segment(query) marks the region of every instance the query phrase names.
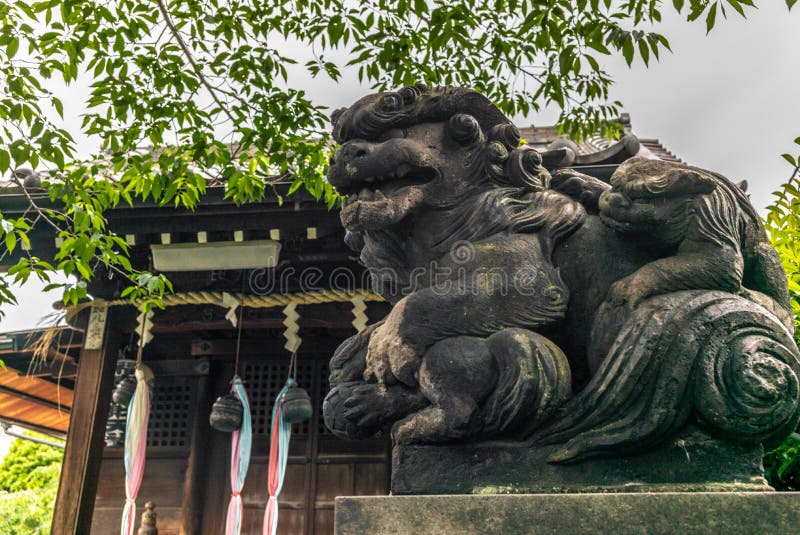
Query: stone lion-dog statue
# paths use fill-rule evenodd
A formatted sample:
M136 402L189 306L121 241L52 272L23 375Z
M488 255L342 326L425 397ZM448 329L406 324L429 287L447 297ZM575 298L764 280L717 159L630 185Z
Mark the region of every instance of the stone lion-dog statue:
M339 436L356 439L390 431L394 444L430 444L504 438L530 444L556 444L549 461L562 462L648 450L690 424L730 441L775 443L791 433L800 418L800 355L795 344L785 274L747 197L722 176L685 165L636 157L623 162L608 183L571 169L547 172L540 153L521 142L519 130L483 95L467 88L415 86L367 96L332 116L334 139L341 145L331 159L328 179L345 198L340 212L347 243L370 271L373 288L394 305L389 315L342 343L331 360L330 389L323 408L326 425Z

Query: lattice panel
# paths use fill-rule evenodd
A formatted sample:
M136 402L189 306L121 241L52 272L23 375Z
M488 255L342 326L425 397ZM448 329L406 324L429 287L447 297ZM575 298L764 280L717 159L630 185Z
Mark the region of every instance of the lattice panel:
M188 447L192 407L192 388L188 378L174 378L164 385L165 381L157 381L153 397L148 427L148 433L147 446L158 448L184 448Z
M268 435L274 401L278 393L285 384L288 374L288 357L286 362L274 362L264 361L245 363L243 377L250 401L253 418L253 434ZM300 386L306 389L309 393L313 392L314 362L299 359L297 371L297 380ZM293 427L293 434L307 436L309 432L309 421Z

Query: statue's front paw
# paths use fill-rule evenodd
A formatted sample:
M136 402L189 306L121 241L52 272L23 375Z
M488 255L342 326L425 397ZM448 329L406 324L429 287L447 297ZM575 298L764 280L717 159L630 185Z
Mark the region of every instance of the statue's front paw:
M366 358L366 367L363 378L367 381L376 380L381 383L392 384L398 381L410 386L416 386L421 356L421 352L400 337L398 326L394 322L388 321L383 325L375 330L370 340Z
M625 306L629 311L635 309L641 301L647 297L648 293L638 284L631 278L627 277L615 282L610 288L606 300L609 305L617 307Z
M566 195L579 202L586 207L592 209L596 209L600 195L609 187L598 180L586 175L581 174L569 169L566 169L553 174L549 184L550 189Z
M563 171L559 171L553 174L549 184L549 188L579 201L579 199L585 188L586 182L580 175L568 170Z
M358 386L351 391L349 396L344 402L344 416L355 425L362 429L373 428L377 427L392 411L391 401L387 395L386 386L379 383L371 383Z

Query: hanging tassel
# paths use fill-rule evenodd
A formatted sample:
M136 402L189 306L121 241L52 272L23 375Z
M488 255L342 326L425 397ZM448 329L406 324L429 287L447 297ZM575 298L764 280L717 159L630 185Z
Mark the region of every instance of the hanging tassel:
M136 382L136 388L129 406L126 422L124 456L126 501L123 511L121 526L121 535L133 535L136 515L136 508L135 501L141 484L145 463L145 455L148 423L151 405L151 393L147 383L153 378L152 370L145 365L139 364L135 370Z
M263 528L263 535L275 535L277 531L278 519L278 497L282 489L288 456L289 446L291 435L291 425L284 420L281 408L285 394L295 382L292 378L288 378L286 385L279 393L273 408L272 417L268 472L268 489L269 497L264 517Z
M237 375L233 381L232 390L242 403L243 407L242 422L241 428L232 433L231 452L231 469L230 473L231 483L231 499L228 507L226 523L226 535L240 535L244 510L241 496L241 491L244 485L250 461L252 437L251 419L249 401L241 379Z

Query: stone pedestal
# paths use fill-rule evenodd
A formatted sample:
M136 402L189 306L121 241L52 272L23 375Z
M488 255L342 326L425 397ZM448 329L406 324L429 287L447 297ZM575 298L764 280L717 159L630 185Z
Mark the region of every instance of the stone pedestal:
M657 448L642 454L587 460L572 464L551 464L546 461L555 447L534 447L518 442L483 442L464 444L430 445L399 445L394 447L391 490L393 495L444 494L505 494L595 492L772 491L763 476L763 447L737 445L715 439L691 426L678 436Z
M668 492L662 493L559 494L495 495L341 497L336 499L335 535L472 535L508 535L533 533L537 535L626 534L669 535L679 534L716 535L751 534L755 535L795 533L800 525L800 493L746 492L697 493Z

